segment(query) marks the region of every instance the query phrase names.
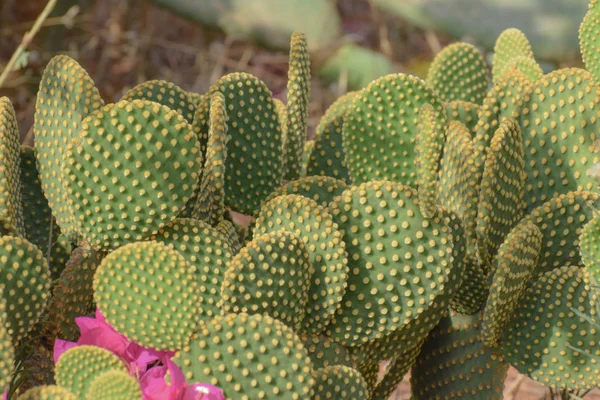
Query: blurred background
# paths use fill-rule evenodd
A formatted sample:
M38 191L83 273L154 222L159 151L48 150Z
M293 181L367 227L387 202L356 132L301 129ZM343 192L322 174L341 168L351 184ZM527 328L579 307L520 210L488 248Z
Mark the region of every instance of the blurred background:
M9 96L16 110L22 141L32 145L32 125L39 80L47 61L57 54L66 54L74 58L89 72L107 103L117 101L126 90L141 82L152 79L170 80L188 91L203 93L221 76L233 71L247 71L264 80L278 98L285 99L289 37L294 30L302 30L308 37L313 64L309 133L310 138L322 114L335 98L348 91L359 89L378 77L393 72L409 73L424 77L432 58L446 45L455 41L466 41L476 45L489 58L496 38L505 28L514 27L521 29L529 39L539 63L547 70L560 67L581 65L578 40L578 26L587 10L588 0L58 0L54 10L44 21L40 30L18 58L15 67L0 85L0 96ZM46 5L47 0L0 0L0 73ZM550 399L545 388L511 371L506 384L505 399ZM405 381L391 399L410 399L409 388ZM586 399L599 399L590 394Z

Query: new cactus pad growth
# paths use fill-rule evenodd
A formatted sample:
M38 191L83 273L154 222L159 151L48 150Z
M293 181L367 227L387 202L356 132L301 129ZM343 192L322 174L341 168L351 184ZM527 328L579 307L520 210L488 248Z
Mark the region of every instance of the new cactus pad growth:
M592 6L581 27L581 49L587 69L569 68L543 74L523 33L510 28L498 37L491 70L476 46L457 42L438 53L425 80L401 73L384 76L334 102L320 120L314 140L306 140L311 70L306 36L299 32L292 35L286 101L278 101L260 78L240 71L217 79L206 93L190 93L170 82L157 80L140 83L115 103L106 104L85 69L67 56L55 56L43 73L36 104L33 148L21 147L11 100L0 98L0 366L0 385L9 400L60 399L102 400L149 399L185 400L201 389L220 399L329 399L386 400L410 369L413 399L500 398L508 366L560 391L588 390L600 384L599 249L598 185L590 169L600 162L597 150L600 98L597 46L598 8ZM237 224L236 212L250 217L249 225Z

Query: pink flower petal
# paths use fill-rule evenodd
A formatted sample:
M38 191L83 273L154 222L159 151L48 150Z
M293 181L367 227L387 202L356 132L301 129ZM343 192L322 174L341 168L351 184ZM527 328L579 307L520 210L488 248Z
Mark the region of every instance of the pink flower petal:
M77 343L63 340L59 339L56 339L54 345L53 349L53 353L54 363L56 364L62 354L71 348L77 346Z
M160 366L158 367L154 367L147 371L140 379L140 385L143 395L143 400L176 400L177 392L176 388L171 385L167 384L165 377L168 370L167 366Z

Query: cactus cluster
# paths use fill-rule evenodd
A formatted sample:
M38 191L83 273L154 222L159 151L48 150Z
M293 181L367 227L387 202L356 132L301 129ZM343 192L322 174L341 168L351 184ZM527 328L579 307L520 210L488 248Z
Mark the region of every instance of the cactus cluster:
M508 366L556 390L581 391L600 385L599 308L600 219L595 210L600 194L590 170L600 159L595 147L600 116L600 93L595 38L598 11L593 1L581 29L581 48L589 70L570 68L542 74L524 34L511 28L498 37L491 73L478 49L467 43L455 43L438 54L425 80L402 74L387 75L337 100L323 116L313 141L306 140L311 65L303 33L292 35L287 103L276 100L259 77L237 72L218 79L206 94L189 93L167 81L148 81L132 89L114 104L105 104L87 73L70 57L56 56L43 73L35 113L35 148L20 147L13 108L7 97L0 100L0 350L0 385L11 399L145 399L137 371L109 350L86 343L65 351L54 365L48 355L57 339L75 341L80 333L75 318L101 310L109 325L127 340L170 356L150 368L178 367L188 384L202 382L222 388L227 399L386 399L410 369L413 399L468 397L500 400ZM250 226L239 226L232 218L232 211L252 216Z

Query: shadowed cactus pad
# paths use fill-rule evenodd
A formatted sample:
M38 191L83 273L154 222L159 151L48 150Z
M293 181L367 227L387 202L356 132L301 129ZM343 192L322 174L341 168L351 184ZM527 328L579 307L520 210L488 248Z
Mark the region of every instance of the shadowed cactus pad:
M228 400L246 400L275 398L298 400L312 398L314 380L311 375L312 369L310 359L299 338L291 329L278 320L258 314L250 315L242 313L218 317L208 324L201 326L198 332L192 337L191 341L176 354L174 361L182 370L188 382L206 382L221 388Z
M300 337L306 350L307 350L315 370L329 366L338 365L354 366L354 360L348 348L334 341L330 338L324 335L318 335L300 334Z
M303 240L309 253L311 262L315 270L312 279L307 306L306 316L303 322L302 331L308 333L320 333L332 317L341 302L347 286L348 270L345 246L341 233L328 211L319 206L315 201L299 195L292 194L274 198L263 206L254 228L254 235L283 229L295 235Z
M66 186L68 181L67 174L65 170L67 146L74 139L79 139L83 120L94 111L101 108L104 104L94 83L85 70L75 61L67 56L61 55L53 58L49 63L43 73L37 98L34 122L35 145L37 152L38 166L43 189L49 204L63 233L69 238L78 232L77 223L73 213L72 206L68 200L68 192Z
M422 343L405 352L399 351L395 358L387 365L383 376L379 382L374 387L370 398L374 400L379 399L389 399L390 395L396 390L406 374L414 364L422 346Z
M107 256L99 266L94 279L94 300L110 325L129 339L141 345L159 350L174 350L182 348L196 328L199 298L198 284L195 278L196 268L189 264L182 255L161 243L154 241L134 243L121 247Z
M77 396L67 389L60 386L52 385L45 386L40 386L32 388L28 390L24 393L18 397L18 400L80 400Z
M351 179L355 185L374 179L382 179L401 182L410 186L416 186L416 168L414 164L415 154L414 150L419 110L422 105L428 103L432 105L436 115L434 129L441 132L446 122L445 110L435 94L424 81L413 76L401 74L392 74L378 79L354 96L353 102L346 111L343 134L343 145Z
M81 143L67 152L67 164L66 171L69 178L68 188L74 212L88 239L97 246L104 248L116 248L124 244L144 239L173 219L189 199L198 181L198 171L202 159L197 138L183 117L165 106L142 100L109 104L82 123Z
M600 355L597 307L597 290L592 288L589 276L585 269L574 266L569 267L565 266L544 273L528 288L514 313L514 317L507 327L502 340L502 349L507 361L516 367L519 371L544 384L561 389L585 390L600 385L600 365L597 360ZM574 349L580 349L586 353Z
M142 392L139 384L136 378L123 371L117 370L110 370L97 375L92 381L87 392L86 400L142 400Z
M138 99L151 101L168 107L181 115L191 124L193 121L195 109L194 102L191 95L173 83L161 80L150 80L142 83L134 87L124 94L121 100L132 101Z
M231 261L228 269L224 274L221 292L221 306L223 315L231 313L267 314L297 331L301 328L301 323L304 318L310 284L314 271L307 248L303 241L293 234L286 231L280 230L256 237L243 248Z
M324 208L327 208L329 204L333 199L341 194L345 190L347 186L343 181L327 176L309 176L292 181L282 186L271 194L265 201L266 203L279 196L293 194L301 195L311 199Z
M0 391L7 387L11 380L13 369L13 364L15 360L15 348L12 342L12 338L7 329L8 324L7 323L6 302L4 299L0 299Z
M341 365L334 365L318 369L313 372L313 376L315 380L314 388L315 392L311 399L316 400L340 399L355 400L364 400L369 398L369 389L367 383L360 373L356 370L347 366Z

